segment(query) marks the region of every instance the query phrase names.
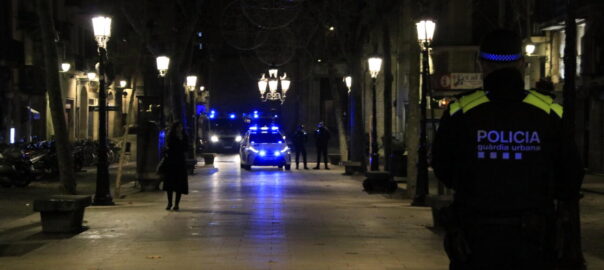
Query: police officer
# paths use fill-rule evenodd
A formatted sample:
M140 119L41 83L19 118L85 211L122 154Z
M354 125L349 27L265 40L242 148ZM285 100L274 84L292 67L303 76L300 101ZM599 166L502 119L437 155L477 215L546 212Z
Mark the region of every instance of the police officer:
M433 169L439 180L455 191L453 203L444 213L447 229L445 248L450 259L450 269L553 269L553 221L556 201L560 202L577 199L583 175L582 165L570 131L563 128L562 122L563 108L554 102L552 96L536 91L525 91L522 72L524 64L520 39L512 31L498 30L487 35L482 41L479 54L484 81L484 90L477 90L458 97L443 115L433 146Z
M330 132L325 126L323 122L320 122L317 127L315 134L317 153L317 165L313 169L317 170L320 169L321 156L323 156L325 168L327 170L329 170L327 157L328 143L330 136Z
M306 146L305 146L308 140L308 136L307 133L304 128L304 125L299 125L295 133L293 134L292 139L294 146L295 155L296 169L299 169L299 159L300 153L302 156L304 168L305 169L309 169L307 166L307 159Z

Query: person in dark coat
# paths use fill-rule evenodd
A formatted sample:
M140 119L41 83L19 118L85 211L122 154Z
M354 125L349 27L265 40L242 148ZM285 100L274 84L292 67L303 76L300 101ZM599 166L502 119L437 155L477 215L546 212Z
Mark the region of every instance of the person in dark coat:
M187 142L187 138L181 122L176 122L171 125L168 137L167 147L165 151L165 168L162 173L164 182L163 189L167 194L168 202L166 210L171 210L179 211L179 204L182 194L188 194L188 179L186 163ZM177 194L173 205L172 203L173 193Z
M308 140L308 136L307 133L304 128L304 125L299 125L298 129L296 131L292 137L293 145L294 145L295 157L296 169L299 169L299 159L300 153L302 156L304 168L305 169L309 169L307 166L307 155L306 148L305 146Z
M325 169L329 170L327 156L328 144L330 137L330 132L325 126L323 122L320 122L316 131L315 130L315 135L317 151L317 165L313 169L317 170L320 169L321 156L323 156L325 167Z

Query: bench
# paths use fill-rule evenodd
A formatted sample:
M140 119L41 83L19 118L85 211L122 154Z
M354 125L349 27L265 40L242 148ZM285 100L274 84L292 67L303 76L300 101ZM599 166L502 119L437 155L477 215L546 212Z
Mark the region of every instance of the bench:
M197 163L197 159L196 158L194 159L188 159L186 160L187 170L189 175L193 175L195 174L194 171Z
M331 165L339 165L341 161L341 155L339 154L328 154L328 158Z
M365 173L367 178L363 181L363 186L365 191L369 193L374 193L378 192L383 193L393 193L398 187L397 183L393 180L390 171L370 171Z
M364 171L362 169L361 162L351 161L343 161L341 165L345 167L345 170L344 175L352 175L356 172L360 172Z
M431 207L433 220L433 224L434 228L439 229L443 229L443 217L442 210L450 205L453 201L453 197L450 195L437 195L433 196L427 196L427 204Z
M47 198L39 199L34 200L33 211L40 212L43 232L48 233L70 233L82 231L82 225L85 208L92 204L91 196L87 195L54 195Z
M216 154L212 153L204 153L200 155L203 157L206 166L207 165L213 165Z

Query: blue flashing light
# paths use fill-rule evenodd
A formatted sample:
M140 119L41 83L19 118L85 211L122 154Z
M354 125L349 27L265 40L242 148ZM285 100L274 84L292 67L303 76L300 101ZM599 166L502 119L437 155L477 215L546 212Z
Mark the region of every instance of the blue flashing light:
M214 113L213 115L212 113L209 117L210 119L214 119L215 117Z
M274 118L278 118L278 115L274 115Z
M196 114L199 115L200 115L205 112L205 106L201 104L197 104L196 107Z
M510 62L518 60L522 57L522 54L495 54L483 52L480 52L480 57L483 59L491 61L502 62Z
M281 154L281 152L279 151L274 151L274 156L280 156Z
M269 128L265 126L266 127L261 127L260 129L264 131L264 130L268 130Z
M272 125L271 130L276 131L274 130L279 130L279 127L275 126L273 126Z
M282 144L284 142L282 141L278 141L279 144Z
M166 132L165 130L161 130L159 133L158 140L158 147L159 153L162 153L162 149L163 150L166 143Z
M256 119L257 119L260 117L256 114L255 113L253 117Z
M258 127L256 126L251 126L250 125L249 130L253 131L257 131L258 129Z
M253 111L254 114L258 114L258 111L256 110Z
M259 156L263 157L266 156L266 151L262 150L260 151L259 152Z
M236 115L232 113L232 114L229 115L230 120L231 119L235 119L236 117Z

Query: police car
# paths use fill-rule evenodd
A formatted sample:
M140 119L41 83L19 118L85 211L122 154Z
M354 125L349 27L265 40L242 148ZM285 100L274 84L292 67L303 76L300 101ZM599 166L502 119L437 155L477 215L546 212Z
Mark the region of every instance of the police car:
M286 142L285 137L280 131L277 126L265 126L261 127L255 126L251 126L242 139L240 146L240 164L242 169L250 170L252 166L276 166L290 170L291 168L291 152Z

